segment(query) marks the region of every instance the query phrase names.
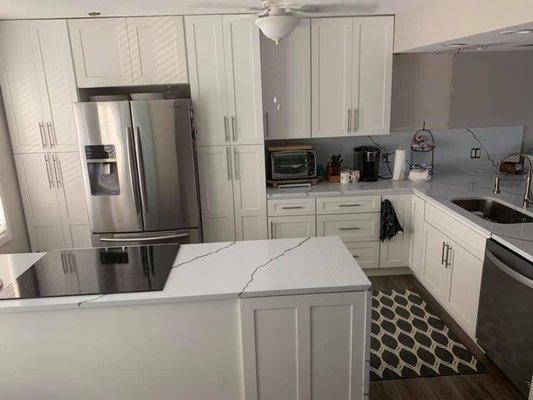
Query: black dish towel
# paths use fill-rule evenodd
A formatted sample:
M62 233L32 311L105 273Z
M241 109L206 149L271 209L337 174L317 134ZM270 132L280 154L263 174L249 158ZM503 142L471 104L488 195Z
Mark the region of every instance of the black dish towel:
M392 204L389 200L383 200L381 204L381 210L380 233L380 239L383 243L387 239L389 240L395 236L400 232L403 232L403 228L399 222Z

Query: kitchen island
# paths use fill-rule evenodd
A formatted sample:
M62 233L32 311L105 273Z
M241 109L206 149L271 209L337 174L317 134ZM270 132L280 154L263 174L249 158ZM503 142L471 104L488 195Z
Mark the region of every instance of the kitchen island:
M368 392L370 305L370 282L338 237L182 245L163 291L13 300L0 300L0 336L2 344L0 355L4 361L0 381L3 395L10 399L39 398L187 399L332 398L364 399ZM20 263L29 263L40 255L33 254L25 256L2 256L0 267L5 288L25 269Z

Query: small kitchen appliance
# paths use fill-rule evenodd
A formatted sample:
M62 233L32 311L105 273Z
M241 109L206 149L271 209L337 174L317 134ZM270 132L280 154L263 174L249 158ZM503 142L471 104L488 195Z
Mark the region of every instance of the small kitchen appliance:
M316 178L317 174L316 154L309 145L303 146L288 146L290 147L279 146L269 147L269 160L270 158L269 168L270 178L273 180L282 180L303 179Z
M366 182L373 181L377 181L379 172L380 150L379 148L372 146L361 146L353 149L354 166L354 170L360 171L360 180Z

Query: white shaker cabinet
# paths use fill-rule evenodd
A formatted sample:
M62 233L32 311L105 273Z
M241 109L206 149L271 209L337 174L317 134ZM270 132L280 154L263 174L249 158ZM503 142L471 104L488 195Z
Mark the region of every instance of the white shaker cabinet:
M315 215L297 215L293 216L286 216L268 217L268 231L269 229L268 237L271 239L299 238L310 237L316 237L316 219Z
M66 20L30 20L28 21L4 21L0 23L1 84L14 153L23 153L55 151L77 151L77 139L71 103L78 101L77 92L71 56Z
M198 148L198 165L204 242L210 242L244 240L265 239L267 234L266 219L266 198L264 180L265 169L264 162L264 146L260 145L253 146L210 146Z
M385 16L377 17L352 17L312 19L312 48L311 52L312 68L312 137L388 134L390 130L390 115L393 41L393 18Z
M446 298L448 282L448 273L446 263L446 245L448 237L429 224L425 224L424 233L424 257L425 267L423 281L427 289L438 299L442 301Z
M199 146L233 144L240 145L263 144L263 125L259 31L254 22L254 18L246 15L211 15L185 17L188 57L191 85L191 96L193 101L197 131L197 138Z
M412 198L412 230L413 228L411 246L411 259L410 266L417 277L422 278L424 271L424 261L423 257L424 253L424 235L425 213L425 201L417 195L413 195Z
M410 260L410 256L412 232L412 219L411 215L412 211L411 207L412 195L408 194L405 195L393 195L383 196L383 200L389 200L392 204L399 222L403 229L403 232L400 232L390 240L381 241L380 252L380 267L408 267Z
M265 139L282 139L309 138L311 133L311 20L303 17L293 32L278 44L261 34L261 65L263 88L263 106L265 130Z
M241 318L244 382L244 399L249 400L265 400L340 399L363 400L368 393L369 349L370 291L311 295L279 296L241 299Z
M78 153L45 153L43 154L15 154L15 159L28 230L32 251L46 251L54 249L70 247L91 247L87 210L84 195L79 157Z

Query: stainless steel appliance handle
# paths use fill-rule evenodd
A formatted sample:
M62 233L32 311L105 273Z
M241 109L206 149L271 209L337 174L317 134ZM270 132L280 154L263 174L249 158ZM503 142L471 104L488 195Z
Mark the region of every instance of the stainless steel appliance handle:
M236 147L233 148L234 156L234 160L235 180L239 180L240 178L240 160L239 153Z
M137 178L134 174L137 169L136 162L136 158L134 150L133 137L133 132L131 126L126 126L127 136L126 144L127 148L127 152L130 160L130 182L132 186L133 190L134 200L137 214L141 213L141 206L139 196L138 197L139 190Z
M232 135L232 139L233 141L237 141L238 138L237 133L236 120L236 116L232 115L231 118Z
M46 153L44 156L45 161L45 165L48 179L49 187L51 190L54 186L54 183L52 178L51 175L51 166L49 161L49 157Z
M351 230L360 230L360 227L340 227L339 229L340 231Z
M43 122L38 122L40 134L42 144L42 148L45 149L46 147L46 141L44 129L44 125Z
M144 159L142 149L141 138L140 133L140 129L137 125L135 133L135 138L134 142L137 161L138 172L140 187L141 198L143 203L144 210L146 213L149 212L148 204L148 200L146 190L146 181Z
M265 135L268 139L269 135L269 116L268 112L265 112Z
M52 160L53 164L57 187L60 188L61 186L61 182L59 172L58 162L57 158L55 154L52 155Z
M442 242L442 250L441 261L441 265L445 265L445 246L446 246L445 242Z
M55 135L55 130L52 129L52 124L49 122L47 122L46 125L47 130L50 143L50 147L52 148L57 145L57 139Z
M352 128L352 132L354 132L355 133L357 129L357 110L355 107L352 112L353 120Z
M232 173L231 151L229 147L226 147L226 155L227 167L227 171L228 181L231 181L232 179L233 171Z
M446 244L447 249L446 252L446 262L445 266L447 269L450 265L451 267L450 253L452 249L452 247L448 244Z
M228 142L229 142L229 135L228 124L227 117L228 116L224 115L223 120L225 135L225 141Z
M351 110L349 107L348 111L347 122L347 131L348 133L351 132Z
M508 266L504 264L501 260L497 258L495 254L488 250L486 252L486 258L489 260L498 268L503 272L515 280L525 285L530 288L533 288L533 280L530 279L522 275Z
M145 237L139 237L117 238L112 238L100 237L100 241L105 242L139 242L152 241L169 239L180 238L188 237L190 233L184 233L180 234L166 235L161 236Z

